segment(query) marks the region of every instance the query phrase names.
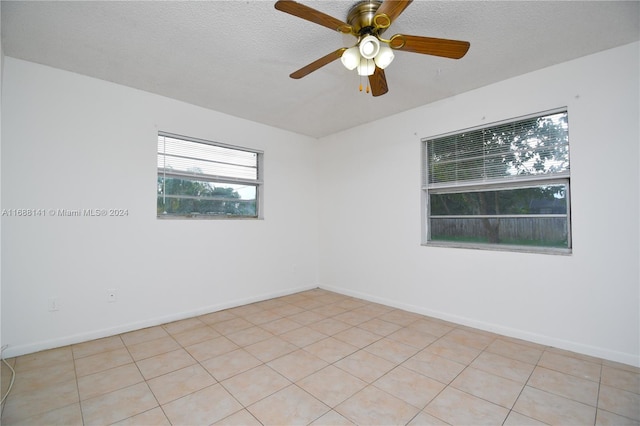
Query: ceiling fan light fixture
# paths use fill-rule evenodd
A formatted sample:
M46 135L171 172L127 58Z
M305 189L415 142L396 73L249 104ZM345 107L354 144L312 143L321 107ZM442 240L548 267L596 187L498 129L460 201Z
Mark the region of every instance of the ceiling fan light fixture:
M454 59L460 59L468 52L471 43L465 41L396 34L388 40L381 37L383 33L413 0L359 0L348 12L346 22L293 0L277 0L275 4L276 9L294 16L344 34L349 34L357 38L357 44L351 48L342 47L312 62L290 74L290 78L299 79L340 58L344 66L349 70L356 69L360 76L368 76L372 96L380 96L388 92L387 82L384 70L394 60L394 53L390 49Z
M368 35L362 39L359 45L359 49L361 56L367 59L373 59L378 53L380 49L380 42L377 37L372 35Z
M369 76L374 74L376 66L373 59L367 59L363 58L360 62L357 67L357 71L358 75L363 76Z
M389 46L385 44L381 44L379 50L378 54L374 58L375 63L380 69L384 69L393 61L394 57L393 50Z
M359 52L358 46L354 46L344 51L341 57L342 64L349 70L353 70L359 65L361 58Z

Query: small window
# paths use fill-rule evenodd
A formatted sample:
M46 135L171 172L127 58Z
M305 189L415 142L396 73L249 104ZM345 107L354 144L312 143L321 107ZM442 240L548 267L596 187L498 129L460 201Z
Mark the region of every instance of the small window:
M424 222L423 243L429 245L518 250L527 251L568 253L571 247L570 204L570 176L568 122L567 112L563 110L542 114L423 140L423 196Z
M165 133L158 133L157 165L157 214L159 218L172 217L207 218L261 218L262 174L262 152Z

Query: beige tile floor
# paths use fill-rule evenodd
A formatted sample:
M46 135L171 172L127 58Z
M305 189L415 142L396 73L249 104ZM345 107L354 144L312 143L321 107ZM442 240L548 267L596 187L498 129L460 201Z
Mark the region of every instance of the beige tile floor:
M355 425L477 425L481 424L512 425L554 424L559 425L638 425L640 421L640 369L493 334L322 290L317 289L102 339L10 359L18 375L2 410L2 425L170 425ZM8 383L8 368L2 370L3 393Z

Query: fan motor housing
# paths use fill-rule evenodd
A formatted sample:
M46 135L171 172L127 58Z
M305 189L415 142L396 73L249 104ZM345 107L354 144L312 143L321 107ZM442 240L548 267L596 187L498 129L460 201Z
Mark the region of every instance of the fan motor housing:
M347 21L352 27L355 33L361 36L368 34L380 34L384 32L384 28L379 28L377 31L373 21L376 12L382 3L383 2L375 0L373 1L365 0L357 3L349 10L347 17Z

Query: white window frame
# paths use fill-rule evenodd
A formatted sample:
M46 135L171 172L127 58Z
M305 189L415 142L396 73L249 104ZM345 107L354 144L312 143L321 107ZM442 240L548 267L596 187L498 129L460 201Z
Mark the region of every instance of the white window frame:
M429 183L429 169L428 142L447 137L482 129L488 129L503 125L537 117L543 117L559 113L568 113L566 107L537 113L493 123L421 139L422 185L421 189L422 219L422 246L429 246L479 249L567 255L572 253L571 208L570 169L558 173L510 177L500 179L478 180L472 180L465 182L453 182ZM432 218L438 219L443 217L431 215L430 195L441 193L463 193L520 189L543 186L544 185L565 185L566 214L537 214L529 216L539 218L566 217L567 247L525 246L506 244L477 243L452 241L432 240L430 225ZM499 219L513 217L524 218L528 215L493 215L490 217ZM483 215L459 216L469 219L481 219ZM445 216L450 219L458 216Z
M264 152L259 150L216 142L167 132L158 131L157 168L157 178L177 178L202 182L237 185L255 186L255 206L256 210L255 215L237 215L215 214L189 213L176 214L157 213L157 219L230 219L234 220L255 219L264 219L264 189L263 173L264 166ZM164 137L175 139L191 144L201 144L241 152L256 154L256 169L255 178L245 178L223 173L196 173L183 170L173 170L164 166L165 152L161 145L161 140ZM177 196L173 198L199 198L183 196ZM156 207L158 207L158 201L156 197ZM192 158L184 157L188 160L193 160Z

